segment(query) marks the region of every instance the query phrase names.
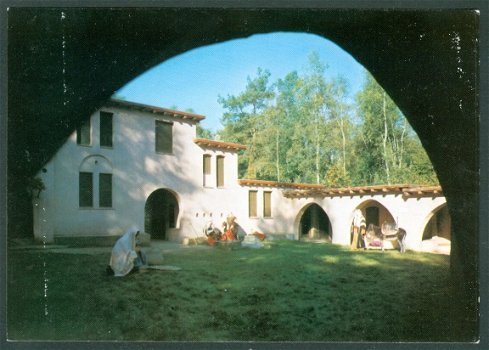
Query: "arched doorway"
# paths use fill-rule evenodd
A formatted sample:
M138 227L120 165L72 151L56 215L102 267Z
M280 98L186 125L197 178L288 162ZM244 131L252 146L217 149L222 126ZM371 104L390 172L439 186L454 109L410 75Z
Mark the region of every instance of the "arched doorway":
M380 227L384 222L397 222L394 218L387 208L386 208L380 203L374 200L370 200L361 204L356 208L361 210L366 222L367 228L371 224L375 225Z
M167 239L167 233L168 229L175 228L179 212L178 201L174 193L166 189L158 189L152 193L148 198L145 205L145 232L149 233L153 239Z
M356 209L360 209L365 219L367 229L371 224L379 228L381 227L382 223L386 222L390 222L395 223L396 221L392 215L387 208L380 203L374 200L369 200L359 205ZM350 236L350 244L353 240L353 220L352 220Z
M425 227L423 233L421 245L421 250L424 251L449 255L451 250L451 219L449 213L447 204L443 204L443 205L434 210L431 217Z
M325 239L331 242L332 236L332 231L331 224L329 218L324 210L317 204L313 203L304 210L300 220L299 227L299 239L303 240L314 239Z

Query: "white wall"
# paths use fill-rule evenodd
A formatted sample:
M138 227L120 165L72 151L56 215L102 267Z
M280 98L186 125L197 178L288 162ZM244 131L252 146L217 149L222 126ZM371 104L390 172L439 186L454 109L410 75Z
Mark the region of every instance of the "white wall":
M350 229L354 210L367 201L374 199L385 207L407 232L407 246L416 250L421 241L423 230L433 210L446 202L444 197L406 199L400 194L291 199L283 197L283 189L274 187L242 186L238 184L238 151L197 145L193 142L196 135L196 122L118 107L101 109L113 113L113 148L99 147L99 112L94 113L91 117L91 146L76 145L76 133L72 134L67 141L38 175L43 180L46 187L39 199L34 200L34 231L36 238L49 243L56 236L89 236L120 235L127 226L135 225L144 230L144 211L146 200L155 190L163 188L174 192L178 200L179 214L176 226L170 233L170 240L181 240L185 237L200 236L205 223L212 221L219 228L228 214L233 213L243 230L249 233L256 230L266 233L293 234L298 240L300 218L306 206L316 202L326 212L332 225L333 243L345 245L350 244ZM98 187L94 186L94 208L79 208L79 171L89 169L95 173L112 171L112 208L98 208ZM173 154L160 154L155 152L155 119L173 122ZM223 155L225 172L224 187L216 188L216 158ZM248 214L248 194L250 190L257 190L257 217L251 219ZM263 195L265 191L272 191L272 218L263 218ZM204 187L203 174L203 154L211 155L211 172ZM99 180L94 176L96 186Z

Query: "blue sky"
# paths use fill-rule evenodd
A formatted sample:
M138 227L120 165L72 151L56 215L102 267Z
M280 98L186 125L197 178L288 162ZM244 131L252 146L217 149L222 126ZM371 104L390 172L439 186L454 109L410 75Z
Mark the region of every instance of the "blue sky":
M341 74L349 83L351 97L361 88L364 77L364 68L347 53L335 44L317 35L302 33L272 33L270 34L259 34L243 39L238 39L194 49L165 61L149 70L122 87L116 94L130 101L169 108L175 106L180 110L192 108L195 113L205 115L207 119L200 123L205 127L215 131L220 128L220 119L224 111L218 102L218 96L237 95L245 89L248 76L252 78L256 76L257 68L267 69L271 72L270 83L293 71L304 72L307 65L309 54L314 51L318 53L323 63L327 64L326 77L330 78Z

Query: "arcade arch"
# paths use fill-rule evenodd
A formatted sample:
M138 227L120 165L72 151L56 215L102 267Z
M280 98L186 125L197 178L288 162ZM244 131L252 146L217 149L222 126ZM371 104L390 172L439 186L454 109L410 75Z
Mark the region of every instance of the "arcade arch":
M451 250L451 219L449 213L447 204L446 203L434 209L428 216L426 220L426 224L423 231L420 244L420 249L424 251L449 255Z
M383 222L397 222L387 208L379 202L375 200L370 200L363 202L354 209L361 209L362 213L365 218L367 228L371 224L380 227Z
M298 229L298 237L300 240L305 239L325 239L331 242L333 234L332 226L329 218L327 214L323 209L323 208L316 203L310 203L302 208L298 215L299 220Z
M422 238L423 242L425 240L431 239L434 237L440 237L450 241L451 239L451 219L449 213L447 204L445 203L434 210L430 213L427 219L428 221L424 229Z

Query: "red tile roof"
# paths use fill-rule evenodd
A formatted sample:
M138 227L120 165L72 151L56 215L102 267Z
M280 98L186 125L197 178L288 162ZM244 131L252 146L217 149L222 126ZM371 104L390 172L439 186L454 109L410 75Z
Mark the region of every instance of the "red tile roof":
M123 100L115 99L110 99L107 104L119 107L123 107L162 115L184 119L189 119L195 121L200 121L206 118L205 116L197 114L164 108L143 104Z
M262 180L248 179L241 179L237 181L241 186L258 187L269 187L284 188L284 197L291 198L324 197L349 196L387 194L401 194L406 197L435 196L441 196L443 195L441 186L422 186L405 184L385 185L361 186L337 188L332 188L318 184L292 183Z
M241 179L237 182L243 186L267 187L291 188L298 189L322 189L326 186L315 184L294 183L284 182L270 181L266 180L248 179Z
M247 146L239 144L212 140L200 138L197 138L193 140L198 145L207 147L223 149L244 150L246 150Z
M329 188L324 186L313 189L305 189L284 191L284 196L288 198L324 197L369 195L388 194L401 194L406 197L439 196L443 196L443 194L441 186L424 186L404 184L398 184L394 185L385 185L363 186L336 188Z

